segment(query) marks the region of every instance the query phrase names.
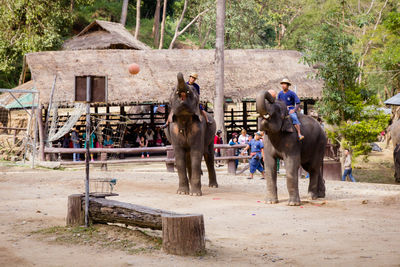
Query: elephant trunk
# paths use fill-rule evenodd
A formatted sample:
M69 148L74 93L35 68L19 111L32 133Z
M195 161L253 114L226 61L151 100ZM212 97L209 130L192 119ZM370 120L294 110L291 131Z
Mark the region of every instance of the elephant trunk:
M265 100L269 100L267 101L272 104L275 100L272 96L268 91L264 91L264 92L259 93L257 97L256 98L256 111L262 116L267 115L268 113L266 104Z
M186 90L186 85L184 80L183 75L180 71L177 75L177 79L178 83L177 90L178 92L182 92Z

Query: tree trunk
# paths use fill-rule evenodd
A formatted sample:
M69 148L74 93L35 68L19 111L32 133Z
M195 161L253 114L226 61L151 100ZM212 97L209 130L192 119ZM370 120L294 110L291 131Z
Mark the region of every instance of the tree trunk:
M89 201L89 208L90 220L94 223L119 223L128 225L148 228L160 230L162 229L162 222L161 215L179 215L172 212L155 209L150 208L138 205L100 198L93 198L91 197Z
M164 0L163 7L163 12L161 28L161 35L159 45L159 49L162 49L163 45L164 35L165 22L166 18L167 0Z
M126 21L128 8L128 4L129 0L123 0L122 10L121 12L121 16L120 23L125 26L126 25Z
M166 253L170 254L181 255L189 255L193 256L200 255L205 253L205 233L203 215L162 215L163 243L163 249Z
M157 0L155 12L154 17L153 27L152 30L152 36L154 39L154 47L158 47L159 43L160 25L160 14L161 4L161 0Z
M136 20L135 35L135 39L138 39L139 35L140 27L140 11L141 1L139 0L137 0L136 11Z
M221 130L223 133L224 143L226 143L226 133L224 123L224 36L225 32L224 28L225 16L225 9L226 5L225 0L217 0L216 33L216 39L215 62L215 72L216 88L214 104L214 116L216 123L217 130Z
M66 225L69 226L76 226L83 225L85 221L84 220L84 209L82 205L82 202L83 194L74 194L68 196L68 208L66 220Z
M169 46L169 49L172 49L177 38L182 34L197 20L210 9L207 9L198 14L193 20L189 23L180 31L179 32L179 28L184 17L187 7L187 0L185 0L183 10L180 18L178 22L176 27L174 36Z

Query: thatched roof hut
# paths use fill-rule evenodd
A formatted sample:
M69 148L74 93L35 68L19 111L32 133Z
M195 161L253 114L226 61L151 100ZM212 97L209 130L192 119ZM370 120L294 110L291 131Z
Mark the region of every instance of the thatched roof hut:
M118 23L103 21L99 20L95 20L84 29L77 35L71 39L67 40L63 45L63 50L75 50L98 49L123 49L146 50L151 48L136 39L132 35L122 24Z
M81 50L79 51L61 51L32 53L25 55L36 87L40 92L41 101L44 105L48 103L54 76L57 75L54 101L61 102L67 105L72 103L74 99L74 75L87 75L108 76L108 104L125 105L143 103L163 103L168 102L172 87L176 84L176 74L181 71L187 76L191 72L199 73L198 83L201 87L201 100L213 102L215 85L214 50ZM309 77L313 72L312 68L299 62L301 55L298 51L271 50L226 50L225 55L225 96L237 102L248 99L254 99L260 90L269 89L280 89L279 81L285 76L293 82L293 90L297 90L299 97L303 99L317 99L321 97L322 83ZM140 74L135 75L128 74L128 65L133 62L138 63L141 68Z

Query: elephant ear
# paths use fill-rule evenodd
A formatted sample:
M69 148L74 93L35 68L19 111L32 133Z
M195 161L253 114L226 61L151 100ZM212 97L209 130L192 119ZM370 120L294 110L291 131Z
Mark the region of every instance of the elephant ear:
M290 116L286 116L283 121L282 127L281 130L283 132L290 132L290 133L294 132L294 127L291 120Z

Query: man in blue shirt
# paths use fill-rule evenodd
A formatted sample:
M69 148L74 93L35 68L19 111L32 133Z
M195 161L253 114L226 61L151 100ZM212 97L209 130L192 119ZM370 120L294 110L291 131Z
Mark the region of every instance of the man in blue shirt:
M305 139L303 138L305 137L301 134L300 127L301 124L296 113L298 110L300 106L300 100L295 92L294 92L288 89L291 84L289 80L285 78L280 82L282 89L283 90L279 92L278 96L278 100L281 100L286 103L287 107L289 111L289 114L295 127L297 131L299 140Z
M264 169L261 163L261 160L263 156L263 151L264 145L262 141L260 140L261 138L261 132L257 132L254 136L254 140L253 138L248 144L246 148L242 151L242 155L244 155L244 152L250 149L251 153L250 154L252 157L249 162L250 166L250 177L247 179L253 179L253 176L256 170L259 170L262 174L263 175L261 179L264 179Z

